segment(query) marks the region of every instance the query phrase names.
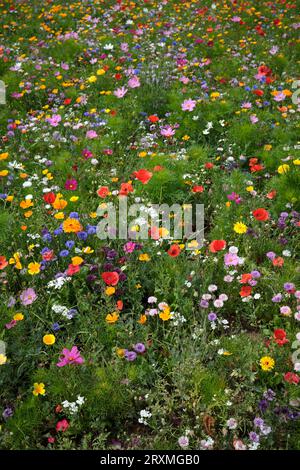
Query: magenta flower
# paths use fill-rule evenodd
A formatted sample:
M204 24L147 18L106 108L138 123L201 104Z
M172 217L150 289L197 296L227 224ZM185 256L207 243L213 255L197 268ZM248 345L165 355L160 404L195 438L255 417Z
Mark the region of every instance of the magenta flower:
M80 352L76 346L73 346L70 350L66 348L63 349L62 354L59 359L59 361L56 365L59 367L61 367L65 366L69 364L81 364L85 361L84 360L81 356Z
M185 99L181 105L181 107L183 111L187 111L192 112L196 105L196 101L191 99L187 99L186 101Z
M66 181L65 185L65 189L67 190L71 190L73 191L77 189L78 184L76 179L70 179Z
M22 305L26 306L32 304L37 298L37 296L34 290L35 289L29 288L27 289L21 293L20 298Z

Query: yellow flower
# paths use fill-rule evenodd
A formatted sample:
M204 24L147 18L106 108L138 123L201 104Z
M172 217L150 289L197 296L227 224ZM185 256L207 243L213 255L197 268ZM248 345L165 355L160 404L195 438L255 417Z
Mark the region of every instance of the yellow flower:
M20 253L16 252L17 253L14 253L13 257L9 259L9 264L15 264L16 269L22 269L22 265L20 261L20 257L21 257Z
M98 69L96 73L97 73L98 76L101 75L105 74L105 70L103 69Z
M40 265L41 267L40 263L35 262L31 262L28 266L28 273L32 275L38 274L40 271Z
M140 317L138 321L138 323L142 325L146 323L147 321L147 316L145 314L141 314L143 315L140 315Z
M117 348L116 352L117 354L120 358L124 357L125 353L125 349L121 348Z
M33 392L32 392L34 396L43 395L45 394L45 385L42 383L34 383L33 388Z
M28 211L24 213L24 217L26 218L30 218L32 216L33 212L32 211Z
M243 223L241 222L237 222L235 223L233 228L235 232L239 234L243 234L247 232L247 226Z
M72 262L73 266L77 266L82 264L84 260L82 260L84 259L78 256L76 256L72 258Z
M73 196L68 200L71 202L77 202L79 198L78 196Z
M167 307L165 307L163 311L159 314L159 317L164 321L170 320L171 317L170 308L168 305Z
M144 261L146 262L150 261L151 258L150 257L148 254L141 254L139 255L139 259L140 261Z
M9 170L4 170L0 171L0 177L2 177L7 176L9 172L7 171Z
M297 160L293 160L293 164L296 165L300 165L300 159L295 159Z
M272 149L272 145L268 144L267 143L264 147L265 152L266 151L270 151Z
M59 212L55 214L54 217L55 219L60 220L64 219L64 214L63 212Z
M210 95L211 98L214 99L215 99L220 96L220 93L218 92L212 92Z
M142 158L143 158L147 156L147 152L146 151L142 151L137 155Z
M113 286L110 286L105 289L105 294L109 296L110 296L114 294L116 290Z
M56 339L54 335L52 334L48 334L43 336L43 343L47 345L53 345L55 343Z
M106 322L110 324L113 324L118 320L119 316L116 312L111 313L113 314L108 314L106 317Z
M91 247L87 246L88 247L83 247L82 250L83 253L88 254L94 253L94 251Z
M291 167L287 164L282 164L284 165L280 165L277 170L278 173L280 174L284 174L288 172L290 168Z
M0 160L4 160L8 158L9 154L10 153L6 152L4 153L0 153Z
M24 209L26 209L33 206L33 202L29 199L25 200L24 200L20 202L20 207Z
M7 361L7 358L4 354L0 354L0 365L4 365Z
M17 313L13 316L13 320L18 321L20 321L24 319L24 315L21 313Z
M251 192L255 189L254 188L253 186L247 186L246 189L246 191Z
M269 371L273 369L275 365L275 362L273 358L269 356L265 356L260 359L260 365L263 371Z
M86 80L90 83L93 83L97 81L97 78L94 74L93 76L91 76Z

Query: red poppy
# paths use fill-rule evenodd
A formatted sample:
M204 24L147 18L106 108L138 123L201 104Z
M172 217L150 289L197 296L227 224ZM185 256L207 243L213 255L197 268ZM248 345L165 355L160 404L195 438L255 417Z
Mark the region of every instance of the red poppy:
M142 184L147 184L150 180L151 179L153 174L147 170L145 169L141 169L139 170L134 172L133 174L138 180L142 182Z
M102 198L104 198L108 195L109 191L109 188L106 186L101 186L97 191L97 195Z
M208 163L205 163L204 167L207 169L212 169L214 166L214 164L210 162L206 162Z
M4 256L0 256L0 270L4 269L8 264L8 263L5 257Z
M276 329L274 330L274 334L273 336L276 343L280 346L281 346L289 342L287 338L286 339L286 334L285 330L281 329Z
M243 286L240 291L240 296L243 297L248 297L250 294L251 296L252 288L251 286Z
M80 267L79 265L75 266L73 264L69 264L67 271L67 275L70 276L74 275L75 274L80 271Z
M44 194L43 198L44 200L47 204L51 204L55 201L56 197L56 196L53 192L49 192L49 193Z
M115 271L109 272L103 272L101 275L102 278L105 283L105 284L113 286L117 285L119 281L119 274Z
M249 273L244 273L241 278L240 283L245 284L249 282L252 278L252 275Z
M298 375L292 372L286 372L288 373L284 374L284 380L289 383L291 384L295 384L297 385L299 383L300 379Z
M73 101L69 98L68 98L66 99L65 99L63 103L64 105L68 105L72 103L70 102Z
M282 257L279 257L275 258L272 262L273 266L277 266L282 267L284 263L284 259Z
M119 194L122 196L126 196L131 192L133 192L133 188L131 183L123 183L122 182L121 187Z
M256 220L261 221L267 221L269 219L269 215L268 211L263 208L259 208L253 211L252 210L252 215L254 216Z
M226 241L224 240L214 240L210 243L209 248L210 252L214 253L225 249L226 247Z
M181 251L180 247L176 244L175 244L171 245L171 246L167 252L171 257L175 257L179 256L179 255Z
M150 115L149 117L148 115L148 119L151 123L155 123L159 121L159 118L155 115Z
M276 190L272 190L265 196L269 199L273 199L275 198L277 193Z
M165 168L161 167L163 166L158 165L154 166L153 171L156 172L161 171Z
M262 90L256 89L258 90L253 90L253 94L258 95L256 96L262 97L264 95L264 91Z
M192 188L192 192L197 193L202 193L204 191L204 187L201 185L197 185Z
M121 311L123 308L123 302L122 300L118 300L116 304L118 310Z

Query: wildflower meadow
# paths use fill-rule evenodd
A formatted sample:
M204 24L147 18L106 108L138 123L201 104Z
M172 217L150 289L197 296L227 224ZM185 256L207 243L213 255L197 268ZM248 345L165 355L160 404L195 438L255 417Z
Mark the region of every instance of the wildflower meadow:
M68 0L0 0L0 450L150 450L154 451L251 450L300 450L300 209L299 186L300 38L299 2L295 0Z

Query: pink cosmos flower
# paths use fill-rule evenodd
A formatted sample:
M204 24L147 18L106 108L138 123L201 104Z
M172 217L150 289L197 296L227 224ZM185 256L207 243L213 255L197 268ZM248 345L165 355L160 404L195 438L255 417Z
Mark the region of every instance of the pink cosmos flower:
M51 126L56 127L57 127L59 123L60 123L62 118L61 117L59 114L53 114L51 118L47 118L46 120Z
M183 111L187 111L192 112L196 105L196 101L191 99L187 99L186 101L185 99L181 105L181 107Z
M128 91L124 86L122 87L117 89L113 92L116 97L119 98L123 98L127 92Z
M226 266L235 266L239 265L240 261L240 258L236 255L238 254L232 253L226 253L224 257L224 262Z
M140 87L140 81L138 77L137 76L133 76L128 82L128 86L131 88L135 88Z
M26 306L31 304L36 300L37 296L34 290L35 289L29 288L27 289L21 293L20 298L22 305Z
M70 179L66 181L65 185L65 189L67 190L71 190L73 191L77 189L78 184L76 179Z
M258 122L259 121L258 117L254 114L253 113L250 117L250 120L252 124L254 124Z
M93 130L90 130L86 132L86 138L93 139L98 137L98 136L97 132Z
M165 125L167 126L162 127L160 132L162 136L169 138L173 136L175 134L175 130L169 125Z
M82 364L85 360L81 357L80 352L76 346L73 346L70 350L66 348L63 349L59 361L56 365L59 367L61 367L65 366L69 364Z

